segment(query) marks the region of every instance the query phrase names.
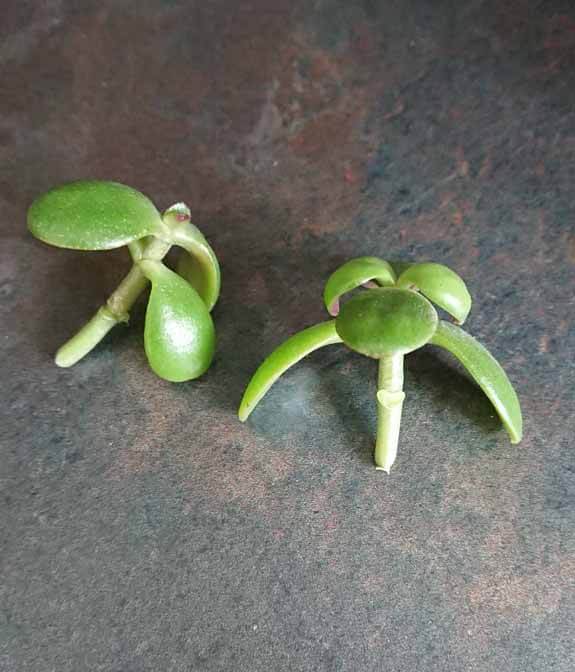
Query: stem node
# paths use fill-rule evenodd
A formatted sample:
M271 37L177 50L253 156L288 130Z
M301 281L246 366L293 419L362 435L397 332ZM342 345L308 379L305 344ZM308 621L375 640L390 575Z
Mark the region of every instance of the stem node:
M129 322L129 311L138 297L145 288L148 281L139 267L140 258L150 260L161 260L169 251L171 244L154 237L146 246L140 243L130 245L130 251L134 260L134 264L128 274L108 299L105 305L101 306L96 313L77 333L58 350L55 357L55 363L61 367L69 367L75 364L92 350L116 324Z

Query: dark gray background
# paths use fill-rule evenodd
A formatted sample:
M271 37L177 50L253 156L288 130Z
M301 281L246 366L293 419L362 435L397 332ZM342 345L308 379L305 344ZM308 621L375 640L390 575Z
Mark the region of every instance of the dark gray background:
M310 671L569 671L573 669L574 493L573 433L574 363L575 10L572 2L375 0L216 0L3 1L0 13L0 267L2 368L0 662L1 672ZM104 300L129 267L126 251L88 254L56 250L32 240L25 227L25 210L36 196L58 183L83 177L115 179L145 192L162 208L184 199L222 261L224 290L214 314L220 340L215 364L202 379L177 386L159 380L147 369L142 344L144 302L137 305L130 328L119 327L94 353L69 371L54 367L52 353ZM325 318L320 293L328 275L346 258L368 253L394 260L433 260L453 266L467 281L475 301L467 327L502 361L522 399L526 438L512 447L486 400L449 359L428 348L407 358L406 400L399 456L390 478L372 468L376 364L336 346L313 355L287 374L244 426L234 416L243 388L259 361L290 333Z

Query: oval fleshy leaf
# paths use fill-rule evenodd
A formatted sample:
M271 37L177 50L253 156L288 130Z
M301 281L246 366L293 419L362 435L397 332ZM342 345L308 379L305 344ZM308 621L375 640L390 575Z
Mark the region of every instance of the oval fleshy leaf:
M290 337L266 358L259 367L250 381L245 391L240 405L238 414L241 421L245 421L261 399L273 384L285 371L312 352L324 346L331 344L341 343L341 339L335 329L335 321L334 320L312 326Z
M472 299L463 280L453 271L446 266L435 263L421 263L415 264L404 271L397 280L397 286L405 288L416 288L426 297L455 318L459 324L463 324L467 317L471 308Z
M386 355L408 353L426 344L434 334L438 321L437 312L429 301L418 293L393 287L373 289L355 296L345 303L336 320L337 332L348 347L364 355L378 359Z
M339 314L339 302L342 295L363 285L370 283L375 283L380 286L391 286L395 284L396 276L391 266L388 262L376 257L359 257L346 262L329 277L324 290L324 303L330 315L335 316Z
M444 348L453 354L463 365L491 401L510 437L511 443L519 443L522 437L522 413L517 395L504 370L488 350L475 339L460 328L445 321L441 321L430 343Z
M198 377L207 370L213 358L215 347L215 331L211 316L204 303L196 291L188 282L159 262L153 261L145 261L140 264L142 271L151 282L152 287L146 314L144 337L145 349L150 366L157 375L172 382L181 382Z
M221 282L221 275L219 263L213 250L199 229L192 224L188 224L185 228L173 231L173 242L184 249L177 263L177 272L195 288L210 312L219 298Z
M28 228L35 237L49 244L59 247L82 250L106 250L120 247L145 236L159 232L162 228L161 216L151 201L144 195L128 186L114 182L100 181L78 181L62 185L47 192L34 201L28 212Z

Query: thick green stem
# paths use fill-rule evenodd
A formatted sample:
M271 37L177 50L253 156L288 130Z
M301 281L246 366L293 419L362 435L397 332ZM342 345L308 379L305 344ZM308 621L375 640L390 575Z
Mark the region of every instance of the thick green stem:
M378 402L377 433L375 452L375 460L376 468L389 472L396 458L399 436L403 401L405 396L403 390L403 364L404 356L400 354L393 354L382 357L379 361L378 388L377 398Z
M148 281L138 266L138 262L145 259L156 260L161 260L169 251L171 244L157 238L152 238L148 245L131 245L130 250L135 263L131 270L107 301L87 323L68 341L58 351L55 358L56 365L63 367L69 367L76 363L92 350L116 324L128 321L129 311L140 294L145 288Z

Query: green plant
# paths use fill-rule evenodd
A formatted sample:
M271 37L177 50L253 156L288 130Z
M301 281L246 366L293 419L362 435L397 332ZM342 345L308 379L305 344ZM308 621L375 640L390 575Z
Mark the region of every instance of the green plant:
M130 308L149 282L152 286L146 313L144 340L146 354L152 370L159 376L169 381L180 382L198 377L210 366L215 348L215 332L210 312L219 297L220 273L217 258L201 232L190 222L190 211L184 203L175 204L161 215L153 204L146 196L123 184L104 181L77 181L57 187L40 196L31 206L28 213L28 228L36 238L54 246L78 250L108 250L127 245L133 261L132 269L101 308L56 354L56 364L65 367L73 365L90 352L116 324L128 321ZM161 262L173 245L183 248L176 274Z
M403 401L403 361L405 355L429 343L446 349L460 361L490 399L513 443L519 443L522 435L522 417L518 398L503 369L483 346L458 326L439 319L432 302L448 313L461 325L471 309L471 298L462 279L446 266L434 263L422 263L409 266L397 277L390 263L375 257L361 257L349 261L334 272L327 281L324 292L324 299L327 310L335 319L312 326L292 336L275 350L258 368L246 389L238 411L240 420L245 421L272 384L289 368L308 354L325 345L342 343L351 349L379 361L377 432L375 451L375 465L388 473L396 458ZM346 293L362 286L368 289L355 295L340 308L340 299Z

